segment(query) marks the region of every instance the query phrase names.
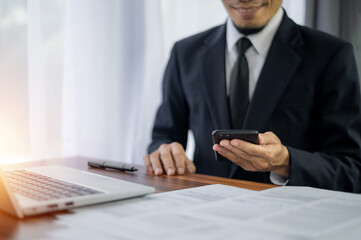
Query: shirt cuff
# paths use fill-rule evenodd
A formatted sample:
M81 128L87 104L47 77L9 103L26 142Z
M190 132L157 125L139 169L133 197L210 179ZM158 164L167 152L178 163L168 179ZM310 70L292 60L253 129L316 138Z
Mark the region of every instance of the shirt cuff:
M271 172L270 175L270 180L273 184L277 185L284 186L288 183L289 179L286 177L274 172Z

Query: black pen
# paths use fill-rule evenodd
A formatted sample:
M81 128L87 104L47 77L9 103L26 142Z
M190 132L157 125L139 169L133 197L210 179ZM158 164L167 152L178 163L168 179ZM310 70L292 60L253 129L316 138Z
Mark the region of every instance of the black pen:
M133 172L138 170L138 169L134 167L127 164L121 162L111 161L91 160L93 161L88 161L88 166L94 167L97 168L108 168L123 171L129 171Z

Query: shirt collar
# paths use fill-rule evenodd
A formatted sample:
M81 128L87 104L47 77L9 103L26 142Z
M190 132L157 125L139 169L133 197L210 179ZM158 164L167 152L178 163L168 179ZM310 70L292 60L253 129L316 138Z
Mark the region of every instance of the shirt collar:
M258 54L265 58L266 58L269 49L273 39L281 23L284 14L284 10L280 7L275 15L264 28L260 32L248 36L253 46ZM227 20L226 27L227 49L229 53L233 50L236 46L237 41L245 35L239 33L233 24L229 17Z

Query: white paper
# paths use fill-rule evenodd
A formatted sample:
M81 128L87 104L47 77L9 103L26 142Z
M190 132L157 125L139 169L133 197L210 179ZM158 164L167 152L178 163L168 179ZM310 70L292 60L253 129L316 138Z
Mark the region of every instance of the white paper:
M201 187L150 195L142 198L100 205L78 209L72 214L58 216L59 220L55 223L64 227L49 233L46 239L56 239L60 237L64 239L77 239L81 236L91 239L114 239L262 239L360 239L361 229L361 195L336 192L304 187L279 187L258 192L222 185L210 185Z

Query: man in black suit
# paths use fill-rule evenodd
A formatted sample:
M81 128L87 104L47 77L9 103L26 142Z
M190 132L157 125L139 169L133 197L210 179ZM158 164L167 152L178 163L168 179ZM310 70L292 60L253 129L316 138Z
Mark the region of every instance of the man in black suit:
M165 173L171 175L197 171L199 173L277 184L299 185L354 192L361 192L361 105L359 81L352 46L348 43L321 32L297 25L289 18L281 7L281 0L222 0L230 18L227 23L183 40L175 44L164 76L163 101L157 113L152 136L153 140L144 159L147 170L158 175ZM264 133L259 135L259 145L235 139L230 141L224 140L213 146L211 136L213 130L232 128L254 129ZM196 145L193 163L187 159L184 151L189 128L193 131ZM234 120L235 109L233 102L246 107L246 111L240 114L244 119ZM232 162L220 162L216 160L212 149ZM242 79L241 94L234 89L240 86L234 79Z

